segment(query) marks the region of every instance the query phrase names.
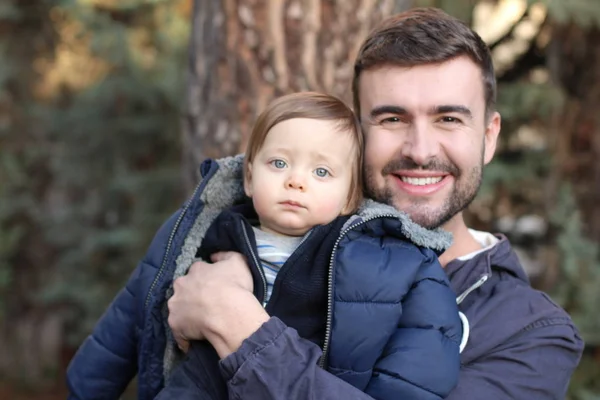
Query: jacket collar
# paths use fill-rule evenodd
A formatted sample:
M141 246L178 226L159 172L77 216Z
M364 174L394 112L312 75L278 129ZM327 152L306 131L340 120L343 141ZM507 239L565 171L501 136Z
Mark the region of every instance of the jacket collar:
M529 281L519 261L517 256L512 249L509 241L504 235L496 234L499 242L488 250L480 253L468 260L464 260L456 259L447 264L445 269L450 281L451 286L457 295L457 302L460 303L473 291L485 283L492 275L496 271L504 270L521 280L528 283Z

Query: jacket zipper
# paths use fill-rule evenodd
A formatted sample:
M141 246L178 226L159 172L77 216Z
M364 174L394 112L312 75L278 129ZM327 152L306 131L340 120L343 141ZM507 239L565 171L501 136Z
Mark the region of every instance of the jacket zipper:
M203 181L202 178L194 190L191 197L178 217L169 237L161 265L158 272L151 285L146 298L144 305L144 310L146 310L148 306L150 299L152 293L165 268L168 255L171 249L172 243L176 232L182 220L190 206L200 187Z
M263 285L263 296L262 303L264 308L266 306L267 290L267 283L265 274L261 265L258 260L258 259L250 242L246 227L243 221L240 221L246 243L254 261L256 267L259 271Z
M262 304L265 308L267 304L266 297L267 299L267 285L266 276L262 267L262 263L259 263L258 258L255 254L254 249L251 245L244 222L242 220L241 224L244 234L246 245L247 245L252 256L259 271L263 285L263 300ZM309 231L300 242L296 248L297 250L307 239L311 235L312 231Z
M466 346L468 342L470 335L470 325L468 320L465 314L459 311L459 315L463 328L463 333L460 344L459 351L461 354ZM479 279L479 280L472 285L459 296L456 299L457 305L460 305L469 294L480 287L488 280L490 275L484 273Z
M323 353L319 362L319 366L324 370L326 366L326 360L329 349L329 344L331 333L333 298L333 282L334 268L333 266L336 252L341 239L350 231L372 220L380 218L395 218L395 216L391 214L384 214L367 218L356 223L350 226L341 232L334 245L330 259L328 279L328 300L327 309L326 328L323 349Z
M467 289L459 296L456 299L457 304L461 304L468 295L472 292L480 287L489 279L489 274L485 274L480 277L480 279Z

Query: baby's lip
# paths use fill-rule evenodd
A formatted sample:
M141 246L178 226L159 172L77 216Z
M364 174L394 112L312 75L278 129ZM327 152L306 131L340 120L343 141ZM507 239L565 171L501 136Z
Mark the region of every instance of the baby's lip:
M280 204L285 205L287 205L295 207L305 208L301 203L291 200L288 200L280 202Z

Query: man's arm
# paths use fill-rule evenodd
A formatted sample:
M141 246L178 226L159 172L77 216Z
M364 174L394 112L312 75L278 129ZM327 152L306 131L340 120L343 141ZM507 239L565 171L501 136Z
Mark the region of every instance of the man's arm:
M345 382L318 367L317 363L321 354L320 349L313 343L300 338L295 330L285 326L278 318L272 318L247 339L237 351L231 354L220 362L221 372L224 380L213 377L220 372L214 368L217 364L212 362L211 352L215 351L205 342L192 342L185 361L176 368L167 385L156 398L156 400L199 400L228 398L233 399L262 399L269 400L308 399L346 399L366 400L372 398Z
M317 364L322 353L320 348L310 341L300 338L295 330L288 327L276 317L272 317L247 339L242 344L239 349L222 360L220 364L223 377L227 382L230 399L269 399L273 400L296 399L318 399L327 400L332 399L367 400L372 398L349 384L320 368Z
M583 349L583 342L576 331L568 323L567 318L557 318L552 320L538 322L522 332L497 350L461 368L458 386L449 394L448 400L471 399L534 399L539 400L564 399L571 375L577 366Z

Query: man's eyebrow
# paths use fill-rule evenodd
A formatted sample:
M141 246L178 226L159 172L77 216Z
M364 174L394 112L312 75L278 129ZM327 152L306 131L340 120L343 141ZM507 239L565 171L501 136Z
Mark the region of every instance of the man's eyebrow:
M373 108L370 113L370 117L373 118L380 116L384 114L390 114L403 115L408 114L408 112L404 107L392 105L382 105Z
M437 114L456 113L460 114L470 119L473 119L473 115L471 111L468 107L461 105L441 105L439 106L433 107L430 111L431 114Z

